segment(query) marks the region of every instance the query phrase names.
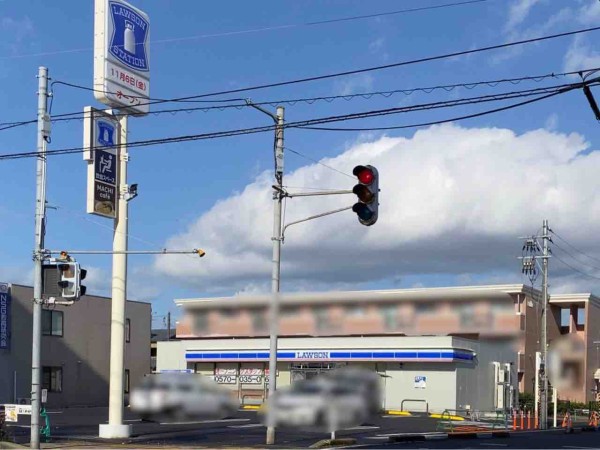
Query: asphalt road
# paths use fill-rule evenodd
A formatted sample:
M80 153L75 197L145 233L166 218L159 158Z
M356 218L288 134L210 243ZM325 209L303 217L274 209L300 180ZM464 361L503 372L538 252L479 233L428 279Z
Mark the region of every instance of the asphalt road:
M124 422L132 425L132 438L118 441L139 445L173 445L203 447L228 446L263 446L266 432L260 421L256 411L240 411L229 419L167 423L143 422L137 417L126 410L124 417ZM107 408L71 408L69 409L50 411L52 442L58 443L67 441L88 442L106 442L98 439L98 424L107 422ZM387 441L387 435L398 433L435 431L437 420L426 417L408 417L384 415L377 417L361 426L337 432L337 437L354 437L360 443L366 444L374 442ZM328 433L305 430L279 428L277 434L277 448L290 448L307 447L319 440L329 438ZM29 441L28 416L20 416L20 421L8 428L18 443L25 443Z
M437 420L418 416L409 417L382 415L359 427L337 432L337 438L350 437L357 439L356 448L418 448L422 449L463 448L482 449L501 448L559 448L564 449L587 448L600 448L600 433L579 433L567 435L560 431L512 433L510 438L433 440L396 443L388 443L389 436L410 433L436 432ZM126 410L123 421L132 425L132 438L114 441L120 445L127 444L133 447L207 447L211 448L226 447L264 447L265 429L260 422L256 411L240 411L233 417L222 420L210 420L164 424L152 422L144 422ZM81 444L105 448L109 442L98 438L98 424L107 422L107 408L73 408L50 412L53 442L57 447ZM282 429L277 430L276 448L306 448L318 441L330 437L326 433L295 429ZM20 422L8 428L19 443L26 443L30 440L27 416L20 416Z

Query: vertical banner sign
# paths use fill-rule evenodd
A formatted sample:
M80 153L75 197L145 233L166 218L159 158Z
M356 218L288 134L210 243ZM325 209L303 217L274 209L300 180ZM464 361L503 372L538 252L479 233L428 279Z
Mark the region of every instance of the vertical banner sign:
M116 117L87 106L84 110L84 147L86 151L83 158L88 161L87 206L87 213L94 214L110 218L116 218L117 208L117 202L119 194L118 185L118 150L120 143L120 126Z
M0 283L0 349L10 349L11 327L10 318L11 320L11 298L10 285L6 283Z
M149 18L147 14L122 0L95 0L94 47L94 95L97 100L112 107L120 109L134 115L146 115L149 111L149 82L150 78L149 59L149 41L150 27Z

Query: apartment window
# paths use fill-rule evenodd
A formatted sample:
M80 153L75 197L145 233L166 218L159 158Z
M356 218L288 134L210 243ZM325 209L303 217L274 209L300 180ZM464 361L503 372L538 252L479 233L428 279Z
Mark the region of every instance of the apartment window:
M296 317L300 313L300 309L298 307L292 306L285 306L287 307L282 307L280 311L281 317L291 318L292 317Z
M566 328L568 329L570 325L570 308L561 308L560 313L560 324L561 328Z
M314 311L316 326L317 331L328 331L330 327L329 318L329 311L327 307L316 307Z
M346 314L351 317L360 317L365 316L366 312L364 307L359 305L350 305L346 307Z
M394 330L398 328L398 308L394 305L383 305L379 308L383 319L385 328L388 330Z
M252 325L254 330L260 332L266 330L267 326L266 325L265 312L262 310L256 309L250 311L252 321Z
M221 316L230 318L238 316L239 310L232 308L225 308L220 311Z
M125 369L124 374L124 393L127 394L129 393L130 389L130 371L129 369Z
M126 319L125 324L125 334L126 342L130 342L131 336L131 323L130 319Z
M62 392L62 367L42 367L42 389L46 389L50 392Z
M585 323L585 308L583 307L578 307L577 310L577 325L579 326L583 326Z
M198 332L205 332L208 326L207 316L205 312L196 312L194 316L194 323L195 331Z
M50 336L63 336L63 311L47 310L42 310L42 334Z
M416 303L415 308L418 314L419 313L429 313L434 312L437 306L434 302L427 302L421 301Z

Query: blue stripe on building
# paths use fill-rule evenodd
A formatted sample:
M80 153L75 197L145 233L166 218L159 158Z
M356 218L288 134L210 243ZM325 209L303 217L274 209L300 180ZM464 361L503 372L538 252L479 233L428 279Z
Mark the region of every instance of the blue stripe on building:
M343 351L312 350L308 351L278 351L277 358L281 360L311 361L344 360L356 360L364 361L393 360L426 361L437 360L441 361L454 360L471 361L475 359L475 354L463 351L452 350L402 351ZM252 360L265 361L269 359L269 352L233 352L229 351L225 352L213 351L206 352L188 351L186 354L186 360L193 361L213 361L217 360L244 361ZM311 353L320 352L328 354L328 357L306 357L298 356L298 353L306 353Z

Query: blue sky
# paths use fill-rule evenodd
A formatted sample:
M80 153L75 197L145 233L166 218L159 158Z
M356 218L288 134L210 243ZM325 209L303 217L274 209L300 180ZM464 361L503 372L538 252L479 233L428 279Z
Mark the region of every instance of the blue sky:
M599 25L600 13L597 0L496 0L447 8L320 25L301 25L309 22L443 4L439 1L406 0L398 1L208 2L139 0L132 3L149 14L151 21L151 97L166 98L194 95L396 62ZM191 296L226 295L264 289L271 279L268 258L270 242L269 172L273 165L271 133L132 149L128 180L139 185L140 196L130 203L130 249L155 249L170 245L207 248L207 255L201 262L187 258L130 256L130 297L152 301L157 315L172 309L172 299ZM390 226L362 228L350 214L320 221L289 237L284 253L283 289L404 287L503 281L522 282L516 257L521 245L506 238L535 232L546 211L572 241L586 246L586 235L578 232L579 210L567 221L565 198L555 207L518 222L524 229L500 231L491 226L472 235L465 223L432 236L466 240L464 245L444 251L444 238L433 248L430 239L400 242L381 268L396 264L408 250L441 258L436 264L408 265L394 274L384 269L378 276L377 256L369 252L369 241L355 241L357 236L381 241L411 234L401 224L389 235ZM0 0L0 123L36 118L37 67L48 66L51 79L91 87L93 72L93 1L67 0L59 2ZM595 33L504 50L244 94L256 101L346 94L525 76L600 66ZM47 248L111 249L112 224L106 219L85 214L86 166L80 155L53 156L48 163L48 201L59 209L49 210ZM564 141L586 155L597 149L597 124L580 90L551 100L457 124L467 130L510 130L517 136L539 129L547 134L533 143L518 141L525 148ZM30 281L32 264L35 163L34 159L1 161L4 191L0 203L0 279L24 283ZM130 141L270 124L269 118L252 109L155 115L130 120ZM329 157L342 172L353 170L343 158L354 150L366 164L379 150L383 133L339 133L287 129L286 146L318 160ZM529 83L513 86L435 92L286 106L287 121L458 98L539 86ZM354 184L351 179L287 152L286 173L306 182L303 186L348 189ZM353 233L331 251L341 255L372 254L372 262L329 261L326 277L306 269L323 249L319 236L326 240L334 227L348 227ZM474 106L376 118L339 125L388 126L459 116L487 108ZM55 84L52 114L80 111L87 105L100 106L90 92ZM110 284L110 256L83 256L78 259L90 269L90 291L107 294ZM35 125L0 132L0 154L35 149ZM50 150L82 145L81 121L54 123ZM303 201L301 209L290 205L290 217L297 218L343 201L339 199L323 203ZM593 280L558 271L562 287L594 289ZM546 156L542 153L529 160L521 179L536 177ZM452 134L448 150L437 140L439 154L457 152L469 137ZM387 160L390 177L403 177L411 161ZM358 270L366 264L373 271L354 282L344 271ZM413 139L414 129L386 132L387 137ZM592 174L577 189L592 191L598 186ZM221 213L233 219L208 226L202 224ZM223 261L216 267L209 264L212 247ZM296 271L303 273L297 284L284 282L287 273L294 279ZM238 235L227 223L248 224ZM240 258L242 246L258 248ZM458 166L452 176L458 179L465 175ZM401 194L382 190L382 198ZM233 199L239 200L229 212L224 212ZM472 248L489 246L484 255ZM469 208L464 217L471 217L477 208ZM568 163L559 158L552 169ZM254 204L252 195L267 203ZM584 217L594 219L595 209ZM570 81L563 78L545 84ZM461 203L458 196L447 201Z

